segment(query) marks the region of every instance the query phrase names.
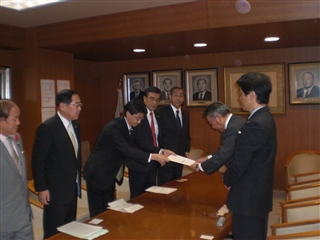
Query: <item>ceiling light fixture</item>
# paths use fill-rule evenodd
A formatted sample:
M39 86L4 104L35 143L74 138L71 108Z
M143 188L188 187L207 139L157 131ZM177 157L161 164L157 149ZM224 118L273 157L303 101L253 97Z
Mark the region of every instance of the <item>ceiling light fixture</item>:
M41 6L57 2L62 2L63 0L24 0L3 0L0 2L0 6L3 7L10 8L16 10L23 10L34 7Z
M205 47L208 45L205 43L198 43L194 44L194 47Z
M143 52L145 52L145 49L134 49L133 51L138 53Z
M279 40L281 38L277 37L268 37L263 40L266 42L274 42Z

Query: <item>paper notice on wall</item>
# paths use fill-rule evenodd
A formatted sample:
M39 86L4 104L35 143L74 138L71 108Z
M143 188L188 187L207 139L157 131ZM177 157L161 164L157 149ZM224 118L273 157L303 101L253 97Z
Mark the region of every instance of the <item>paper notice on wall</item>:
M54 108L42 108L41 111L42 122L43 122L47 119L51 117L56 114L56 109Z
M41 90L41 106L44 107L55 107L55 82L54 80L42 79L40 80Z
M70 81L68 80L57 80L57 92L58 92L64 89L70 89Z

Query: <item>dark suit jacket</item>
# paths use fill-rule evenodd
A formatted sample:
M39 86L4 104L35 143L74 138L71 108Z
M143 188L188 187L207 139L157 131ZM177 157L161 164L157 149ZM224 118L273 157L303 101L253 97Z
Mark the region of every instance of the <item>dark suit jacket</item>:
M72 123L78 143L79 144L77 158L76 158L73 145L67 131L58 115L57 114L42 123L37 130L32 153L32 167L36 192L39 191L49 190L50 194L50 202L63 204L70 203L73 199L74 194L76 190L76 178L78 172L79 176L78 181L81 181L81 155L80 126L78 122L72 120Z
M263 217L272 210L272 202L274 178L274 163L277 147L276 126L272 115L268 107L264 107L255 112L254 114L241 129L237 137L234 156L229 165L227 170L224 175L224 182L227 186L231 186L227 200L227 205L230 210L235 213L246 216Z
M211 92L206 90L206 92L203 98L204 99L200 99L203 100L212 100L212 94ZM197 92L193 94L193 100L200 100L199 98L199 92Z
M169 97L168 99L165 93L165 91L162 91L161 94L161 100L169 100Z
M182 115L182 128L179 133L178 128L176 121L175 115L173 112L171 105L166 106L166 107L159 109L160 121L161 128L160 135L160 139L159 146L162 148L169 149L173 151L178 155L185 156L185 152L190 152L191 143L189 122L189 113L187 109L181 107ZM175 163L169 162L163 166L167 167Z
M238 116L233 114L230 119L226 129L225 130L222 134L222 143L218 151L212 154L212 158L209 159L201 164L202 169L208 174L211 174L218 170L218 169L229 161L232 157L234 152L235 142L237 136L239 131L245 123L246 122L244 118Z
M140 91L138 96L137 99L139 99L143 101L143 97L145 96L145 92L144 91ZM135 92L133 91L134 92L130 92L130 100L135 99Z
M319 98L320 96L320 88L318 86L314 85L309 94L310 95L304 96L307 98ZM297 98L303 98L304 94L304 92L305 88L301 88L297 90Z
M26 224L26 218L31 222L32 213L29 202L29 195L27 186L26 165L24 153L21 138L19 134L18 145L14 140L13 142L17 150L21 162L22 172L21 176L9 152L1 140L0 143L0 153L1 157L0 164L0 189L1 187L0 196L0 229L7 232L14 232L22 229Z
M84 178L97 188L103 191L112 188L115 183L115 178L122 164L124 164L126 158L131 157L134 161L139 161L143 164L147 164L150 153L158 153L160 149L147 144L143 141L136 141L139 142L138 147L149 152L144 152L134 147L130 146L130 140L133 141L137 137L134 130L130 137L126 122L123 116L112 120L102 129L94 148L85 165L84 170Z
M138 141L143 141L150 145L153 145L153 139L150 126L147 117L145 117L138 126L134 129L132 134L135 138L134 139L133 146L137 148L139 148L138 146L142 144ZM136 171L146 172L150 171L151 168L155 168L159 166L159 163L156 161L150 161L150 163L143 162L134 160L130 157L126 159L126 164L128 168L133 170ZM154 110L154 115L158 123L159 133L160 133L159 115L157 111L158 110ZM160 151L160 147L159 150L157 153Z

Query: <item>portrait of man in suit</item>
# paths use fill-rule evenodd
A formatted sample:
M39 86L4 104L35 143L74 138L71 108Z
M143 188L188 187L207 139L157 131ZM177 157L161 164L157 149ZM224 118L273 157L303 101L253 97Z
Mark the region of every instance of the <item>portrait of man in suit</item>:
M239 87L240 91L240 99L243 109L250 113L247 121L239 131L236 138L234 154L232 159L228 164L228 168L222 177L225 185L229 191L227 199L227 207L232 213L232 231L235 239L267 239L268 219L269 213L272 209L274 177L275 157L277 149L277 137L275 121L268 106L270 96L272 89L272 85L269 77L263 73L255 72L250 72L240 77L236 83Z
M172 79L168 77L166 77L163 81L162 83L163 87L163 91L161 93L161 100L169 100L170 90L172 88L173 84Z
M230 110L226 105L221 102L215 102L208 106L204 113L204 116L212 128L222 133L222 143L220 147L216 152L204 157L197 159L195 163L189 167L196 171L202 171L210 175L221 168L223 165L227 165L233 156L235 144L235 140L240 130L245 123L245 119L239 116L232 114Z
M17 132L18 127L20 124L19 115L20 117L20 109L15 103L9 100L0 100L0 171L0 221L0 239L34 239L31 220L32 214L29 202L29 192L27 188L27 182L26 163L21 136Z
M302 74L301 78L303 86L303 88L300 88L298 89L296 94L297 98L319 98L320 96L320 87L315 85L315 82L314 75L311 71L307 71Z
M212 100L212 94L208 89L208 83L206 78L202 77L198 78L196 81L197 90L199 90L193 94L193 101L203 100L205 101Z
M131 81L131 85L133 90L134 91L130 92L130 100L134 99L138 99L143 100L143 98L145 94L143 90L143 85L144 79L140 78L132 78Z
M37 128L32 155L32 168L33 172L35 189L38 193L39 201L44 205L43 216L44 239L58 233L57 227L76 220L77 200L77 196L81 197L81 170L82 166L81 153L81 146L80 125L76 120L78 119L83 106L79 95L73 90L65 89L58 92L56 96L56 101L57 113L53 116L45 121Z

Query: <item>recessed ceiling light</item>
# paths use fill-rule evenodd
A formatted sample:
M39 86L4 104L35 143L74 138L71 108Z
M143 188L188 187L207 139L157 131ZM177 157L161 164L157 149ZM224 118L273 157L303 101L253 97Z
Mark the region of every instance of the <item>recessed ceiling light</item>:
M205 47L208 45L205 43L198 43L194 44L194 47Z
M16 10L24 10L26 9L49 4L56 2L61 2L65 0L1 0L0 5L0 6L13 9Z
M145 49L135 49L132 51L137 52L145 52Z
M280 40L279 39L279 37L268 37L263 40L266 42L272 42Z

